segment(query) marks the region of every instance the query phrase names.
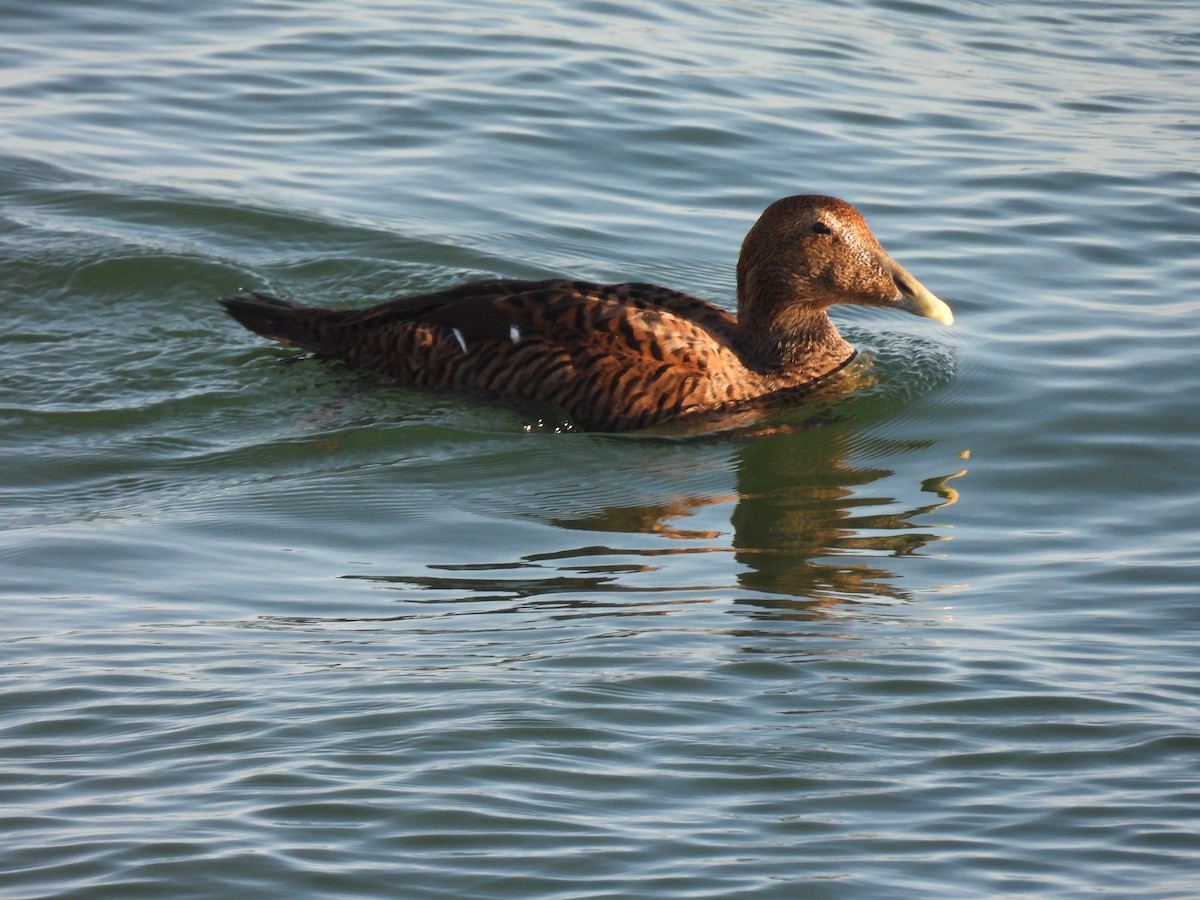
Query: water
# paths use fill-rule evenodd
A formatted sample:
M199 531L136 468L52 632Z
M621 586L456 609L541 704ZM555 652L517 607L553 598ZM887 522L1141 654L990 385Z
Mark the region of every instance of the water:
M0 302L2 306L0 604L0 893L7 897L401 896L405 898L1195 896L1200 890L1196 341L1200 336L1200 214L1195 80L1200 24L1192 3L1067 4L552 2L157 4L0 4ZM787 413L772 432L635 436L526 434L520 414L298 362L226 321L211 300L244 287L335 305L358 305L486 274L654 281L732 303L734 261L743 232L771 199L796 192L831 192L859 205L886 248L956 310L955 327L859 309L836 313L844 331L872 355L857 391Z

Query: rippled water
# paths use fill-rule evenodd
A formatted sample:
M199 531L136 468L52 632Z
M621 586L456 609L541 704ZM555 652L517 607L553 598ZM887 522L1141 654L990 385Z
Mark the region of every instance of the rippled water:
M621 2L155 4L0 4L0 301L4 312L0 505L0 893L5 896L662 897L1194 896L1200 892L1200 776L1197 405L1200 215L1195 77L1200 27L1193 3L747 3ZM734 257L745 230L769 200L799 191L833 193L859 205L888 250L956 309L955 328L864 310L837 311L843 330L868 353L853 394L826 395L755 430L622 436L526 433L519 413L297 362L224 319L212 298L250 287L332 305L357 305L485 274L655 281L732 304Z

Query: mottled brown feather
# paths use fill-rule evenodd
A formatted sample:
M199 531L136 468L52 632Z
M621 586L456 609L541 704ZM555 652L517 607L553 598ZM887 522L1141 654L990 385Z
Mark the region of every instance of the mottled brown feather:
M824 311L835 302L893 306L948 321L949 311L885 254L853 206L827 197L792 197L771 205L747 236L738 265L738 318L699 298L652 284L630 283L608 285L564 280L531 281L492 279L398 299L362 310L333 310L299 306L259 292L221 300L230 316L255 333L419 387L445 386L526 397L561 407L580 428L609 431L636 429L666 418L722 408L801 387L841 367L853 354Z

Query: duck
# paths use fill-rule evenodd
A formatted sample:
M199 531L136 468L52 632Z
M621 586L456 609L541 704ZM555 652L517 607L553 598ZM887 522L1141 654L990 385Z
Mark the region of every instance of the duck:
M926 288L884 250L857 209L846 201L824 195L795 195L771 202L745 236L736 266L736 316L717 305L678 290L642 282L602 284L567 279L531 280L492 278L399 298L366 308L336 309L305 306L258 291L219 299L232 319L260 336L417 388L445 388L520 398L557 407L577 430L620 432L800 393L843 369L857 354L826 313L831 306L845 304L900 310L949 325L954 321L950 307Z

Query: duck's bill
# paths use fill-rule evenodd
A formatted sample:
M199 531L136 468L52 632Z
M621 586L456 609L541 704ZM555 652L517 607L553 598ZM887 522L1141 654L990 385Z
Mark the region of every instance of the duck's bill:
M889 257L885 257L884 263L898 289L898 299L893 303L895 307L919 316L933 319L947 326L953 323L953 314L949 306L925 287L901 266Z

